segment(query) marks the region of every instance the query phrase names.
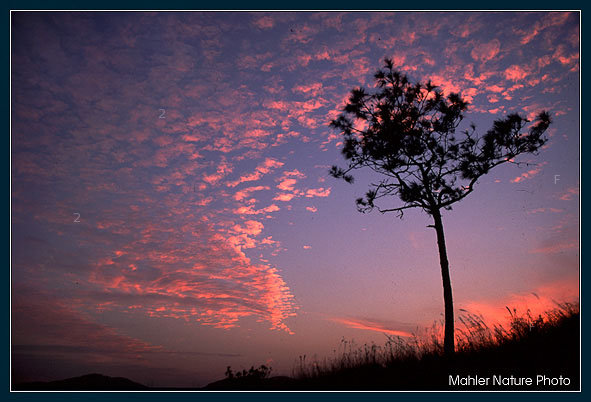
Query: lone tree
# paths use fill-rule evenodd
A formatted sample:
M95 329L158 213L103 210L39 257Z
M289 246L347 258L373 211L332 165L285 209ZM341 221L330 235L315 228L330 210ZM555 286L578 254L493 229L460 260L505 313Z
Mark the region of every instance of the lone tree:
M551 121L548 112L542 111L532 123L515 112L493 122L492 128L483 135L478 135L473 124L463 131L457 131L469 104L457 93L444 94L429 81L425 84L409 82L407 76L394 70L391 59L385 59L383 68L375 73L376 89L369 93L362 88L353 89L349 99L341 114L329 124L344 136L342 152L348 163L347 169L333 166L330 171L331 176L353 183L352 169L370 168L382 177L377 183L372 183L365 197L356 200L359 211L368 212L375 208L381 213L394 212L401 218L405 209L420 208L433 218L432 228L436 231L442 278L445 313L444 351L447 356L454 354L454 319L452 291L441 210L450 210L453 204L463 199L473 191L478 179L494 167L504 163L513 163L516 156L527 153L536 154L547 141L544 134ZM401 203L385 207L376 206L376 200L397 196Z

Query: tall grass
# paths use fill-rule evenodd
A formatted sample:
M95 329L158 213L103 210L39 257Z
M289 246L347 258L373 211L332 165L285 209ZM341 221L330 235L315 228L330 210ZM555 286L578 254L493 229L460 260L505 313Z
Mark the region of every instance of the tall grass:
M343 338L332 357L319 360L315 358L308 360L305 355L300 356L292 372L293 377L300 380L310 380L339 375L346 372L374 372L393 369L397 372L419 370L435 360L443 360L443 322L435 322L431 327L413 334L410 338L386 335L387 340L383 346L374 343L359 345ZM501 325L488 326L482 315L474 314L465 311L458 317L456 325L456 357L463 358L486 353L508 350L516 345L522 345L527 342L537 348L541 339L550 338L549 334L568 320L578 319L579 305L575 303L557 303L556 308L534 317L529 309L522 313L507 307L509 314L509 324L505 327Z

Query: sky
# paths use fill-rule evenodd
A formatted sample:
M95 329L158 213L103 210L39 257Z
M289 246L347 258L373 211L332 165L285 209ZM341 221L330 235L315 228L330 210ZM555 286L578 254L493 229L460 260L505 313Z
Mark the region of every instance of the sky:
M490 323L507 321L507 307L542 312L561 302L579 300L579 14L564 12L351 12L13 12L11 36L11 308L12 375L14 381L53 380L97 372L156 386L201 386L223 377L227 366L237 369L270 364L274 375L288 375L305 354L307 361L334 356L346 342L383 344L389 336L411 337L443 319L443 293L435 233L425 212L410 209L401 220L392 214L358 213L355 203L375 176L360 170L353 185L327 175L331 165L343 166L341 134L327 125L342 109L353 87L373 88L373 75L387 57L414 82L430 80L446 93L459 92L470 104L464 124L474 123L483 135L495 120L515 111L532 119L540 110L550 111L553 121L546 134L549 140L539 154L519 157L520 166L504 163L479 180L474 193L443 214L456 314L480 314ZM395 206L399 200L393 198L384 204Z

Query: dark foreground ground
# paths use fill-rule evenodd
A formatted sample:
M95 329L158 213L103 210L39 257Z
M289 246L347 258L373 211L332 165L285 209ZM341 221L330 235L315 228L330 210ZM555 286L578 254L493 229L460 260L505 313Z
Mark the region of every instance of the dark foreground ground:
M580 345L579 340L579 312L557 317L551 322L534 324L522 322L503 334L495 344L486 341L464 344L453 358L446 358L436 349L418 354L412 348L398 349L395 355L376 354L374 348L364 355L357 353L346 353L339 359L319 365L315 363L298 369L292 377L270 377L257 371L238 377L233 375L199 389L182 389L190 390L413 390L579 390ZM126 379L92 374L63 381L27 383L14 385L13 390L120 390L140 391L161 390L182 390L169 388L151 388Z

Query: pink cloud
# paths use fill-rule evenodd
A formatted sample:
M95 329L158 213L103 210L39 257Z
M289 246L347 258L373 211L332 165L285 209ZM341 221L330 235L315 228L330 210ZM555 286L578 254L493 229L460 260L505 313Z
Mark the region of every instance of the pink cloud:
M555 60L564 65L574 64L578 64L579 60L579 52L574 52L567 54L566 46L561 43L556 49L552 57Z
M572 200L575 195L576 197L579 193L579 188L577 187L572 187L568 189L567 190L564 194L559 197L560 200L567 201Z
M304 173L301 172L297 169L295 169L291 171L287 171L283 172L283 176L286 177L291 177L304 178L306 177Z
M267 174L276 168L283 166L283 162L280 162L272 158L267 158L259 165L258 165L254 172L246 175L241 176L238 180L232 181L225 184L230 187L234 187L244 182L255 181L259 180L263 175Z
M294 186L297 182L297 180L295 179L283 179L277 186L278 189L285 191L294 191Z
M228 236L226 240L237 252L241 253L243 249L254 248L258 246L259 242L254 238L259 234L260 234L263 228L262 223L254 221L247 221L247 223L251 223L251 225L247 225L243 227L239 225L235 225L232 229L233 232L238 234ZM257 225L252 224L256 223Z
M538 208L528 211L529 214L542 213L548 212L557 213L564 212L564 210L563 209L553 208Z
M252 220L247 220L249 221L245 221L243 225L236 225L232 228L235 232L245 234L252 236L256 236L262 232L264 225L260 222Z
M574 241L570 242L562 242L548 246L534 249L530 250L530 253L537 254L554 254L573 249L578 249L579 245L578 241Z
M268 29L272 28L276 24L275 23L274 19L270 16L269 15L265 15L255 19L253 23L257 28L262 29Z
M308 189L306 192L305 196L309 198L314 197L327 197L331 194L331 189L329 188L319 188L315 189Z
M280 209L277 205L273 204L272 204L267 207L263 208L262 212L263 211L267 213L279 211Z
M262 239L260 243L263 245L276 245L279 243L271 238L273 237L271 236L265 237L267 238Z
M360 319L344 318L337 317L330 319L333 321L344 325L348 327L358 329L371 331L383 333L390 335L406 337L411 337L412 333L400 330L396 330L389 327L382 322L378 322L371 320L364 319Z
M233 171L233 167L228 163L226 161L222 161L218 166L215 173L211 174L206 174L202 177L204 181L210 184L215 184L219 182L223 178L229 174Z
M273 198L273 200L285 202L291 201L292 199L296 197L296 194L290 193L280 193Z
M449 78L439 74L434 74L430 76L433 84L439 86L444 93L448 94L452 92L459 93L461 89L460 85L456 82L454 78Z
M548 28L555 26L559 26L565 23L566 21L572 13L568 12L553 12L545 15L541 21L537 21L529 32L524 30L519 32L523 33L522 34L521 44L523 45L527 44L533 40L539 33Z
M295 42L303 44L307 44L312 40L313 36L317 34L319 28L306 24L300 24L302 25L297 25L290 29L289 35L286 40L289 42Z
M253 316L270 321L272 328L289 331L283 320L294 313L288 288L279 275L277 270L266 265L253 263L241 250L256 247L260 242L254 238L261 234L264 227L262 222L250 219L239 224L233 224L227 234L222 231L213 231L213 226L187 222L181 231L200 240L187 244L177 237L168 237L167 241L162 242L161 232L165 229L157 222L151 227L146 228L137 241L127 244L110 258L99 260L89 278L89 282L108 291L106 298L109 302L103 309L127 309L126 304L133 299L134 311L144 311L148 316L169 317L197 321L220 328L236 327L240 318ZM276 206L272 205L262 210L266 212L277 210ZM146 275L146 266L159 275Z
M497 92L501 92L505 89L504 88L500 86L495 84L496 85L491 85L486 87L487 90L492 92L499 93Z
M516 183L520 182L526 179L530 179L535 176L541 172L543 166L547 164L547 162L543 162L540 166L529 170L525 172L511 180L511 182Z
M282 191L282 193L277 194L274 200L286 202L292 200L293 198L301 196L303 193L299 190L294 187L297 182L297 179L306 177L303 173L296 169L290 171L284 171L280 178L276 179L280 182L276 187Z
M256 210L252 205L244 206L234 209L234 213L240 215L256 215L275 212L280 210L280 209L276 204L272 204L264 208Z
M248 197L253 192L259 191L268 190L271 188L267 186L252 186L254 187L249 187L241 190L237 192L234 194L234 198L236 201L240 201Z
M494 39L486 43L476 44L474 48L471 53L472 58L477 61L485 62L494 58L498 55L501 45L498 39Z
M529 73L523 68L517 65L512 65L504 71L504 75L507 80L518 81L523 79L528 76Z
M319 82L318 82L306 85L301 85L295 86L292 90L293 92L308 95L312 97L316 97L322 93L323 85Z

